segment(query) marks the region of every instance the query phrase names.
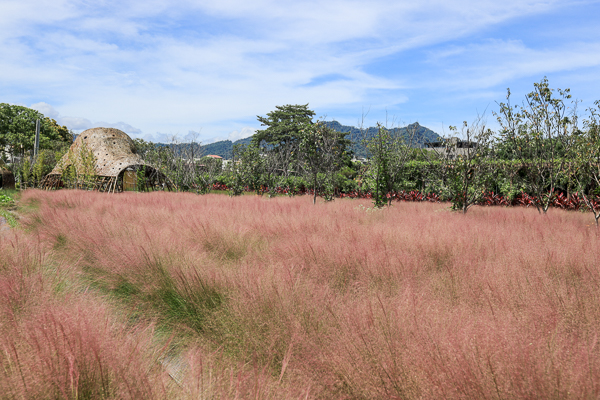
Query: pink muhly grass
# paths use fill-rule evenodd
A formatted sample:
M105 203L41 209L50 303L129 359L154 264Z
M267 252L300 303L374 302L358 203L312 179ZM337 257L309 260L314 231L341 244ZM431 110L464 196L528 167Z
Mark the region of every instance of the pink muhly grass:
M47 306L25 318L2 339L3 361L9 366L4 372L5 392L15 397L42 398L160 398L165 394L161 389L161 374L149 359L140 356L144 352L140 348L148 347L150 336L142 332L127 332L116 326L106 314L106 309L80 301L76 306Z
M182 386L181 397L193 399L213 398L232 399L237 398L246 399L296 399L309 398L310 387L300 390L293 386L283 387L268 371L268 365L261 365L255 360L249 363L240 362L236 363L224 356L222 351L207 352L195 347L184 355L184 359L187 366L185 373L186 377L185 382Z
M185 388L193 395L209 387L226 396L253 397L250 391L231 388L246 386L247 376L262 382L259 386L270 393L285 393L318 398L593 398L600 396L600 358L597 327L600 323L598 230L581 214L553 209L541 217L535 210L475 207L466 215L449 212L445 204L397 203L389 209L373 210L360 206L360 200L339 200L314 207L307 197L269 199L250 196L236 198L214 195L200 196L179 193L125 194L115 196L77 191L42 192L26 191L21 201L39 200L39 210L32 211L26 224L59 259L74 263L84 280L110 293L135 300L129 314L141 306L149 321L156 319L191 338ZM205 385L199 384L213 368L200 367L220 353L228 360ZM225 384L225 375L236 371L236 378ZM211 292L221 297L214 308ZM256 373L248 374L248 365L256 365Z
M145 329L130 329L111 315L102 301L86 293L73 294L65 291L60 270L66 268L51 257L35 236L27 236L18 231L0 234L0 393L2 398L131 398L164 398L166 391L165 374L157 368L150 356L155 345L151 343L153 335Z

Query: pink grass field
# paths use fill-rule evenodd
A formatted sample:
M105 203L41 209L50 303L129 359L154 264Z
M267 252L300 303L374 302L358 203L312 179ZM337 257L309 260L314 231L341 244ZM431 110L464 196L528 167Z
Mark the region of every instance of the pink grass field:
M525 208L475 207L465 215L449 211L447 204L401 202L380 210L373 210L369 201L342 199L313 206L310 197L284 198L201 196L187 193L113 194L66 190L51 192L27 190L21 195L21 228L0 235L0 398L129 398L133 399L200 398L434 399L593 398L600 397L600 272L600 234L589 214L551 209L546 216Z

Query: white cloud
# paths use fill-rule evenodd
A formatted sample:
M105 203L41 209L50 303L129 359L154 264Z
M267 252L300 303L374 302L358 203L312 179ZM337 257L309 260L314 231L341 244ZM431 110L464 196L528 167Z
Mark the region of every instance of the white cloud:
M556 72L573 70L600 66L600 43L571 43L566 46L558 46L552 49L535 49L527 46L521 41L513 40L507 41L491 40L483 43L449 49L445 52L432 55L432 62L443 63L446 67L447 74L439 76L440 79L452 80L450 86L457 89L484 90L521 77L534 76L538 80L543 76ZM439 84L439 80L434 80L431 84Z
M85 130L94 127L92 122L86 118L76 117L70 117L66 116L64 117L59 117L57 122L61 125L67 126L67 128L77 131Z
M227 139L233 142L242 139L249 137L255 134L257 130L257 129L249 127L245 127L238 131L236 130L229 133Z
M133 134L139 134L143 132L140 129L136 128L131 125L124 122L111 123L105 122L94 122L96 123L92 123L93 127L98 127L115 128L120 130L126 133Z
M190 130L183 138L185 142L194 142L198 143L200 140L201 135L200 132Z
M155 143L170 143L174 141L176 139L174 135L158 132L154 133L156 134L145 134L143 138L145 140Z
M75 131L79 131L97 127L107 127L119 129L129 134L141 134L142 132L140 129L136 128L129 124L121 121L115 123L105 122L103 121L93 122L86 118L80 117L61 116L59 112L51 105L45 102L40 102L31 105L30 108L40 111L44 116L56 119L60 125L64 125Z
M8 101L25 103L46 109L71 129L79 130L98 125L91 121L129 121L103 124L143 137L159 138L143 132L187 132L202 125L202 137L248 137L256 115L263 115L281 104L306 104L337 119L329 110L359 110L364 106L380 110L412 106L415 91L431 91L436 98L461 91L462 98L489 93L517 77L540 75L546 72L596 67L599 38L589 38L589 43L576 43L580 38L534 46L504 37L496 40L490 31L506 23L538 15L560 15L561 8L586 7L599 1L569 2L554 0L478 0L369 1L337 0L296 2L283 0L187 0L175 3L165 0L102 2L55 1L50 4L40 0L4 0L0 17L0 90ZM431 69L426 74L411 64L411 58L428 52L440 54L422 62ZM60 117L48 103L59 104L64 114L84 117ZM344 78L307 85L327 75L338 75ZM448 98L449 105L457 102L458 97ZM568 36L568 26L560 29Z
M136 128L129 124L121 121L120 122L112 123L101 121L93 122L86 118L78 117L72 117L67 116L63 117L58 117L57 121L60 125L64 125L71 129L75 131L80 131L98 127L115 128L129 134L141 134L142 132L140 129Z
M51 119L56 119L59 115L59 114L54 108L54 107L47 103L43 102L39 102L39 103L32 104L30 108L31 108L40 112L46 117L53 118Z

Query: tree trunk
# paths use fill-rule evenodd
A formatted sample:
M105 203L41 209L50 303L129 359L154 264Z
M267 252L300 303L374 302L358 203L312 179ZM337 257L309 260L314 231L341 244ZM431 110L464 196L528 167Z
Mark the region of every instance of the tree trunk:
M313 205L317 204L316 203L317 193L317 174L314 175L313 190L314 193L313 198Z

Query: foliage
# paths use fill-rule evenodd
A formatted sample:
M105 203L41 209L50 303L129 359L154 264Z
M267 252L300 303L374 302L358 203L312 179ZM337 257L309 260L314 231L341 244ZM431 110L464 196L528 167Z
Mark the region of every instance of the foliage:
M21 181L20 182L20 188L22 189L26 189L29 185L32 175L32 167L31 162L29 157L25 157L21 163L20 174Z
M186 149L182 152L178 146L177 139L174 137L172 143L168 145L157 144L139 139L134 139L136 152L142 159L162 173L178 187L184 190L197 190L197 171L194 158L188 158L189 155ZM190 151L191 155L197 157L197 146L190 146Z
M0 130L3 134L0 137L0 147L8 146L12 155L24 156L25 153L33 149L35 140L35 127L37 118L41 121L40 128L40 149L56 147L56 142L70 144L73 140L72 133L64 126L59 126L54 119L46 118L40 112L26 107L0 103Z
M340 170L346 156L346 148L349 142L347 139L344 139L344 134L327 127L318 121L316 124L306 124L300 133L299 152L303 169L308 173L311 178L314 195L313 196L313 204L316 203L317 192L320 191L325 199L329 201L334 198L334 192L335 176L336 172Z
M262 194L264 189L262 179L264 174L265 162L260 150L254 143L247 146L241 146L235 151L239 151L239 158L233 160L238 162L235 166L238 175L241 179L241 185L243 185L257 194Z
M14 200L13 198L9 196L4 194L0 194L0 206L5 206L3 207L9 206L13 206L14 204Z
M589 108L589 118L584 122L585 130L576 139L572 157L577 170L572 175L576 180L578 189L581 194L583 199L595 217L596 226L599 226L600 212L600 205L594 202L589 193L593 187L597 195L600 187L600 101L595 101L595 107Z
M205 194L210 193L215 182L218 176L222 173L223 167L223 161L220 159L216 159L211 157L205 156L199 160L200 165L197 167L199 170L196 179L197 186L196 187L196 192L200 194Z
M489 190L496 174L496 163L490 162L493 157L491 144L493 132L485 127L481 117L470 126L464 121L461 132L461 138L457 140L445 140L445 146L441 152L436 152L441 162L441 169L445 169L447 194L451 200L453 209L466 213L471 206L479 203L484 196ZM451 132L457 132L457 127L450 127Z
M246 173L251 167L242 165L242 160L245 150L245 148L240 145L234 145L232 152L232 159L227 167L229 192L230 196L238 196L242 194L245 189L245 182Z
M405 172L405 165L415 154L416 149L412 148L415 138L417 125L410 125L401 133L397 130L391 130L378 123L378 131L373 137L363 139L370 158L370 166L366 174L369 186L374 195L373 200L375 207L381 207L387 203L391 204L391 197L388 195L393 191L399 189L403 182L402 178Z
M275 147L289 145L300 141L302 129L307 125L312 124L312 118L315 114L314 111L310 110L307 105L292 105L276 106L276 110L267 113L267 117L257 116L258 121L263 125L268 127L263 130L258 130L255 134L252 140L256 145L262 146L263 142L267 145Z
M522 105L511 105L510 98L510 89L507 95L507 102L499 104L500 108L497 119L502 128L501 134L503 140L511 145L507 148L512 151L512 159L519 160L525 169L526 174L524 182L527 192L536 196L540 203L535 205L538 211L546 213L554 193L561 179L565 166L565 160L559 156L571 152L575 138L579 133L576 108L577 102L571 101L570 89L556 89L557 98L554 94L555 90L550 88L546 77L539 83L535 83L533 91L527 95Z
M373 196L374 207L383 207L387 202L387 194L392 190L393 182L391 175L391 160L392 148L396 143L391 140L391 136L388 130L378 123L378 132L372 139L367 142L366 146L371 157L371 164L368 172L368 176L372 182L370 185Z
M96 171L97 161L92 149L88 148L85 142L82 142L80 148L75 151L73 149L69 149L65 158L60 159L61 178L67 188L84 189L91 189L95 186L96 180Z

